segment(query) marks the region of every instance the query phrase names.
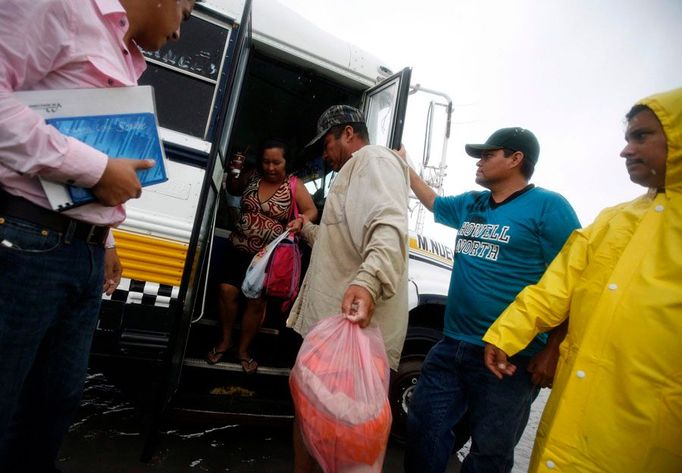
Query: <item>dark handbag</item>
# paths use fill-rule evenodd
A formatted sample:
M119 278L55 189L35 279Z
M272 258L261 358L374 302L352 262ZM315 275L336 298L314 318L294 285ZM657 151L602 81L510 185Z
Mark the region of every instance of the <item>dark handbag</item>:
M266 297L272 297L285 299L282 305L282 310L287 310L296 298L299 288L301 273L301 252L298 243L297 238L291 234L285 238L274 248L267 265L265 273L264 288ZM289 185L292 197L292 211L294 218L298 217L298 210L295 198L295 188L297 179L294 175L290 180Z

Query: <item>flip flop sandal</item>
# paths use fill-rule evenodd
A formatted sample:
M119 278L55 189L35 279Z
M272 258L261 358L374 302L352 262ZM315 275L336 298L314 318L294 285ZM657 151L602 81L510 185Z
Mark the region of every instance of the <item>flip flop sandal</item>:
M251 374L256 372L258 368L258 363L252 357L250 358L241 358L240 360L243 371L247 374Z
M218 364L223 358L233 347L229 347L223 351L217 351L215 346L208 353L205 358L206 362L210 365Z

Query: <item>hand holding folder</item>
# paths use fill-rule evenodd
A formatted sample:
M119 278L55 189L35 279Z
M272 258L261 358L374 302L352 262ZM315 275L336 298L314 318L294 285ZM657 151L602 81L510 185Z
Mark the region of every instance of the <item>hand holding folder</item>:
M108 163L103 175L95 186L91 189L92 193L99 202L106 206L113 206L121 204L132 198L139 198L142 190L136 171L150 169L155 166L155 161L147 159L142 160L117 158L118 159L109 159Z

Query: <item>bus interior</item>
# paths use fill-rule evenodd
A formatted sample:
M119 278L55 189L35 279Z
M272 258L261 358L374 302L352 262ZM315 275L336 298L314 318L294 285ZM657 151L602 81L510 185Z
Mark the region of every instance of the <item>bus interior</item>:
M210 411L234 411L267 414L289 412L286 380L301 341L299 336L285 326L286 314L280 310L281 300L269 300L263 324L251 347L251 354L259 363L258 373L263 376L243 375L240 362L229 357L216 365L209 365L205 360L206 355L219 339L217 276L221 265L229 264L224 257L226 239L238 215L223 189L220 195L213 240L207 286L205 292L203 313L194 320L190 331L184 363L184 374L175 403L197 405L199 397ZM251 52L232 134L230 155L238 151L246 154L246 166L254 166L263 141L276 139L287 144L287 160L292 173L303 179L321 215L325 193L331 181L331 173L327 173L318 149L306 150L305 145L315 134L317 119L326 108L335 104L349 104L360 106L363 89L354 89L347 84L337 82L314 71L270 57L258 51ZM303 271L307 266L310 254L309 248L303 243ZM236 377L216 377L211 371L233 372ZM237 318L233 343L239 335L239 318ZM216 395L227 392L233 395Z

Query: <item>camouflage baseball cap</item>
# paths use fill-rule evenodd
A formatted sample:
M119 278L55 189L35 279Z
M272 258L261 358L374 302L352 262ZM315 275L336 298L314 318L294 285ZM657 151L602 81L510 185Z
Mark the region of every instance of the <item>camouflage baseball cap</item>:
M317 135L305 146L308 147L314 145L334 126L352 123L365 123L365 119L361 111L354 107L347 105L335 105L328 108L319 118L317 124Z

